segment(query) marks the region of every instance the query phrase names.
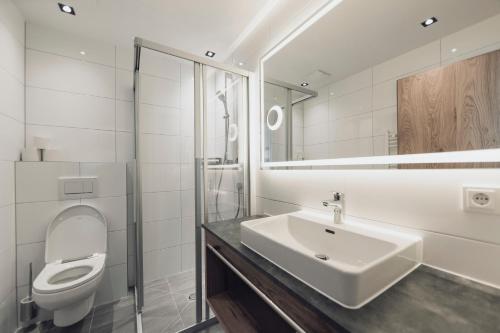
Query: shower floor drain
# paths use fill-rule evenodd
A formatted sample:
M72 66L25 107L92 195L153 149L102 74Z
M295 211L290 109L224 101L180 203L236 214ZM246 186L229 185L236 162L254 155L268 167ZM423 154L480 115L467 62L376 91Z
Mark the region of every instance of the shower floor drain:
M329 257L327 255L323 254L315 254L315 257L321 260L324 260L325 261L329 259Z
M192 300L196 300L196 294L194 293L190 294L189 293L188 300L194 301Z

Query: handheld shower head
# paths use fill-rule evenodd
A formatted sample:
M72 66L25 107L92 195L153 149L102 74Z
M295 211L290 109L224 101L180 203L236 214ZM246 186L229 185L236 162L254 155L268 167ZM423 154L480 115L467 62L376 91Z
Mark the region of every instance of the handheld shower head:
M221 102L225 104L226 102L226 98L225 94L221 91L220 90L216 92L216 94L218 98Z

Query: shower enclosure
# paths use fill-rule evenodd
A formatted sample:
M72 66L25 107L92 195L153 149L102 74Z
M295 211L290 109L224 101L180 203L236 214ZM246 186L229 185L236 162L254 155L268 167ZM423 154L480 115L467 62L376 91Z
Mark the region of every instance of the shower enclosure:
M248 175L248 76L246 72L142 39L135 39L135 70L134 74L136 145L135 231L136 259L135 275L138 321L144 332L190 332L213 323L205 298L204 283L203 224L247 215L249 210Z

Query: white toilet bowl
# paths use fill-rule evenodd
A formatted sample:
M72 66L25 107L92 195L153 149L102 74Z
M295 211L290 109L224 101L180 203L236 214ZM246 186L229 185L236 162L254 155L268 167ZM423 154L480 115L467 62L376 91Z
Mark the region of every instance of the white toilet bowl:
M68 326L77 322L86 316L92 308L96 290L103 276L106 257L106 250L107 228L106 221L102 214L94 208L86 205L76 205L68 208L59 214L49 226L47 232L45 257L46 265L33 282L33 298L40 307L47 310L54 311L54 325L59 326Z

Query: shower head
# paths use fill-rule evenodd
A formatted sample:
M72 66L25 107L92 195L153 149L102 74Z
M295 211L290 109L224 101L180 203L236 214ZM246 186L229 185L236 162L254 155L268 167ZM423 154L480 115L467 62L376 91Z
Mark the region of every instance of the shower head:
M225 94L221 91L220 90L216 92L216 94L219 100L225 104L226 102L226 98Z

